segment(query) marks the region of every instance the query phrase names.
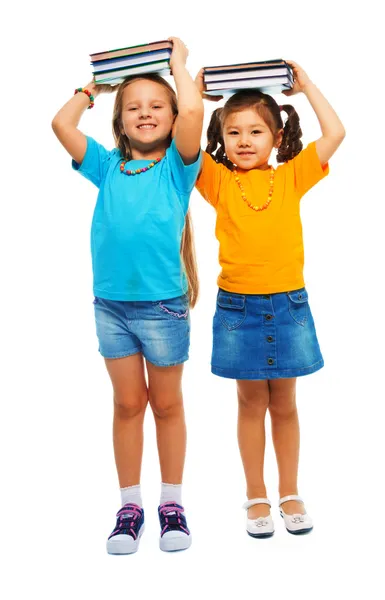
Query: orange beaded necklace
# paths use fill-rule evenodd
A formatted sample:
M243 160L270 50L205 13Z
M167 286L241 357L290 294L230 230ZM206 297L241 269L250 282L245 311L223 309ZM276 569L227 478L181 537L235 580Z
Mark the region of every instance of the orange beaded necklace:
M275 171L272 165L270 168L270 179L269 181L270 185L268 197L267 201L261 206L254 205L248 200L243 186L240 180L237 170L235 168L233 171L235 178L235 180L241 192L241 196L244 201L249 207L255 211L261 211L265 209L270 205L272 198L274 187L274 183Z

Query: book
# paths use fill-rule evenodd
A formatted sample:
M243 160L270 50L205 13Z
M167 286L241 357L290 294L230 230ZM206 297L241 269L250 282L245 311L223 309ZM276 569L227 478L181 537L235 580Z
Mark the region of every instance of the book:
M165 61L154 62L116 70L105 71L95 74L94 79L97 84L103 83L114 84L120 83L127 77L131 75L138 75L144 73L157 73L163 76L167 76L171 74L170 65L168 60L163 60Z
M128 47L113 50L90 54L91 62L96 62L104 60L122 57L137 54L159 50L163 50L168 49L172 50L173 45L171 41L166 40L162 40L156 42Z
M171 50L169 49L157 51L137 54L126 57L122 57L111 60L102 60L92 64L94 73L113 70L114 69L120 69L136 65L145 64L152 62L158 62L162 60L169 60L171 55Z
M292 88L292 82L289 77L285 76L275 77L259 78L236 80L221 82L213 82L205 85L205 92L210 95L214 95L233 94L242 89L258 89L265 93L271 94L274 93L278 93Z
M282 59L274 59L274 60L254 62L252 63L247 63L227 65L215 66L205 67L203 71L208 73L218 71L231 71L263 67L263 68L281 66L290 66Z
M245 79L249 79L261 77L276 76L289 76L292 80L292 75L290 71L288 71L287 67L278 67L267 69L263 68L253 69L245 69L234 71L223 71L204 74L204 81L208 83L216 81L221 81Z

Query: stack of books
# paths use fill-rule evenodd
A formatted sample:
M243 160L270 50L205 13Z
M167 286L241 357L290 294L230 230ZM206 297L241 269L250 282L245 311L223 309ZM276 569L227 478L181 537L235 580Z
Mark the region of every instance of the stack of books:
M171 74L170 67L170 58L172 51L173 43L167 40L163 40L157 42L114 50L97 53L90 55L93 72L94 81L98 84L109 84L114 85L120 83L128 76L156 72L163 76Z
M276 93L280 93L293 87L293 72L291 67L282 59L276 59L267 61L232 65L204 67L204 81L206 93L210 95L221 95L232 94L242 89L258 89L265 93L271 94Z

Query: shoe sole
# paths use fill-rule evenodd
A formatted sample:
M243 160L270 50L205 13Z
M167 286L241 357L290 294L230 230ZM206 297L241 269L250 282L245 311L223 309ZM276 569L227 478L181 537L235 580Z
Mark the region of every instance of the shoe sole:
M251 533L247 530L246 530L248 535L251 537L256 538L268 538L273 536L274 535L274 531L272 532L259 534L255 534Z
M176 538L166 539L160 537L159 546L162 551L169 552L173 552L185 550L191 546L192 541L191 536L186 536L187 539L181 538L180 537Z
M127 539L114 540L114 538L107 540L107 550L108 554L115 555L126 555L134 553L138 550L140 539L144 531L144 524L139 531L137 539L135 540L130 536L126 535Z
M288 532L294 535L303 535L309 533L313 530L313 527L310 528L298 530L289 530L287 527L286 529Z

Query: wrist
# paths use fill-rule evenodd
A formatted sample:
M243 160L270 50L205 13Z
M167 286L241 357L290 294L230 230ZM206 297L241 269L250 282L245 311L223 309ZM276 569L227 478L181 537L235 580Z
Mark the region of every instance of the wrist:
M97 87L94 82L90 82L83 88L89 90L94 97L96 97L99 93Z
M93 109L95 96L94 97L92 89L88 88L76 88L74 94L75 95L79 94L79 93L84 96L87 96L89 100L89 104L88 108L91 109L92 107Z
M315 87L315 84L310 80L308 80L304 85L302 88L302 92L306 94L308 91Z
M177 72L183 72L187 70L186 68L186 64L185 64L181 62L171 64L170 62L170 67L172 71L173 74Z

